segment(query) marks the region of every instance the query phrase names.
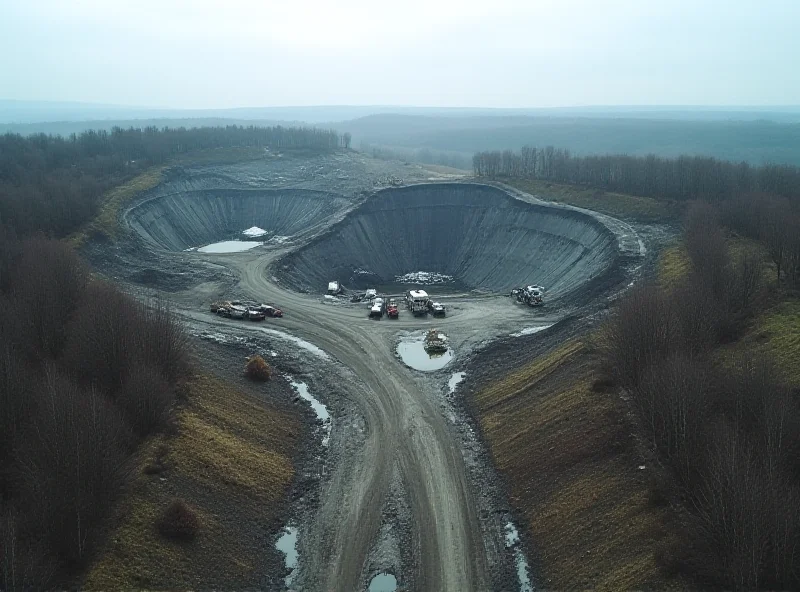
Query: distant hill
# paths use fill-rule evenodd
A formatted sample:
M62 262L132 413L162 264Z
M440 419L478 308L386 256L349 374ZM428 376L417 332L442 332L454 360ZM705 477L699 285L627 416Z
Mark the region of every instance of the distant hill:
M740 120L706 119L663 119L576 117L430 117L403 115L375 115L334 125L351 133L356 147L361 143L391 147L472 153L483 150L517 149L527 144L542 147L548 145L567 148L576 154L625 153L636 155L656 154L664 156L693 155L708 155L735 161L743 160L756 164L771 162L800 165L800 123L771 121L762 119Z
M67 102L16 101L0 100L0 132L60 134L64 136L90 129L108 129L112 127L246 125L303 124L351 132L356 149L362 144L398 149L398 154L408 150L442 152L466 161L476 151L519 148L525 144L564 147L578 154L604 153L655 154L666 156L685 154L702 154L735 161L745 160L755 164L770 162L800 165L800 107L607 106L535 109L490 109L378 106L310 106L221 109L163 109Z

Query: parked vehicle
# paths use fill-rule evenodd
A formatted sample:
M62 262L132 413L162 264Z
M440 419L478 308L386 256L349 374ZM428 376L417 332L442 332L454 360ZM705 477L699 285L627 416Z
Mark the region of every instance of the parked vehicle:
M429 311L429 295L423 290L409 290L406 295L406 303L409 310L415 315L426 315Z
M264 312L266 316L271 317L279 318L283 316L282 310L278 308L269 305L263 304L258 308Z
M387 306L387 316L390 318L395 319L399 318L399 310L397 305L394 300L390 300Z
M247 317L248 313L248 308L244 306L237 304L232 304L229 308L229 317L237 319L243 319Z
M515 297L518 302L527 304L531 306L539 306L543 305L544 291L544 287L537 285L530 285L523 288L516 288L511 291L511 297Z
M332 281L328 283L328 287L327 292L331 295L339 295L342 291L342 287L338 281Z
M248 308L248 319L252 321L263 321L267 316L266 312L260 308Z
M369 318L376 318L380 319L383 315L383 306L379 304L374 304L370 307Z
M436 302L430 302L430 311L434 317L442 317L446 316L446 309L444 305L440 303Z

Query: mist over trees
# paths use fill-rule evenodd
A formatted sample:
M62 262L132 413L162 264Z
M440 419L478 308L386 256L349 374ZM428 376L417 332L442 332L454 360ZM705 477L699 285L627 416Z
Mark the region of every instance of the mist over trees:
M160 128L153 127L89 131L67 137L39 134L26 137L15 134L0 135L0 231L12 229L18 236L27 236L40 231L55 237L66 236L96 214L100 196L109 188L120 183L148 166L162 164L177 155L205 149L240 147L261 147L279 150L299 149L330 151L337 149L342 141L336 131L297 127L255 127L228 126L197 128Z
M415 149L399 147L393 147L378 145L373 145L362 141L359 150L375 158L385 160L395 160L445 166L468 170L471 165L469 156L459 152L450 151L432 150L428 148L419 148Z
M548 146L543 149L525 145L518 153L510 150L479 152L473 156L473 172L480 177L502 177L544 180L591 186L609 191L626 193L653 198L684 201L695 199L721 200L743 193L759 192L782 197L798 197L800 193L800 168L788 165L772 165L752 166L745 162L736 163L698 156L682 156L675 158L663 158L652 155L641 157L623 155L573 156L569 150Z

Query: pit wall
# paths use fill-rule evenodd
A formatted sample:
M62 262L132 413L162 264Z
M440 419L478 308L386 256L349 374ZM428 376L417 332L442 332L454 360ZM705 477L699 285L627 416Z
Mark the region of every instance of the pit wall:
M390 283L398 275L415 271L430 271L450 275L471 288L504 293L517 286L534 283L544 285L551 296L568 293L609 268L616 259L617 239L604 225L591 217L575 211L523 203L499 189L485 185L459 184L425 184L381 191L352 212L341 222L315 240L284 258L277 267L276 274L295 289L319 291L332 279L339 279L346 287L363 288L362 283Z

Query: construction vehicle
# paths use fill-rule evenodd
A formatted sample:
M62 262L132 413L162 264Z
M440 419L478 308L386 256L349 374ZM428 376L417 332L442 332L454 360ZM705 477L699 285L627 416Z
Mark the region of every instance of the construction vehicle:
M531 306L539 306L543 305L544 291L544 287L537 285L530 285L523 288L516 288L512 290L510 295L515 298L518 302L527 304Z
M383 303L376 303L371 305L369 314L369 318L378 318L378 319L382 318L384 312Z
M447 342L446 344L447 339L443 334L439 333L438 329L432 329L428 331L424 340L424 349L429 354L444 354L448 349Z
M444 305L438 302L430 301L429 307L431 314L435 317L442 317L446 316L446 310Z
M429 302L430 300L428 294L423 290L409 290L406 295L406 303L408 308L415 316L422 315L426 315L429 311Z
M396 303L393 299L388 302L387 308L387 316L392 319L399 319L399 310Z
M342 287L338 281L331 281L328 284L327 294L332 295L338 295L342 293Z

